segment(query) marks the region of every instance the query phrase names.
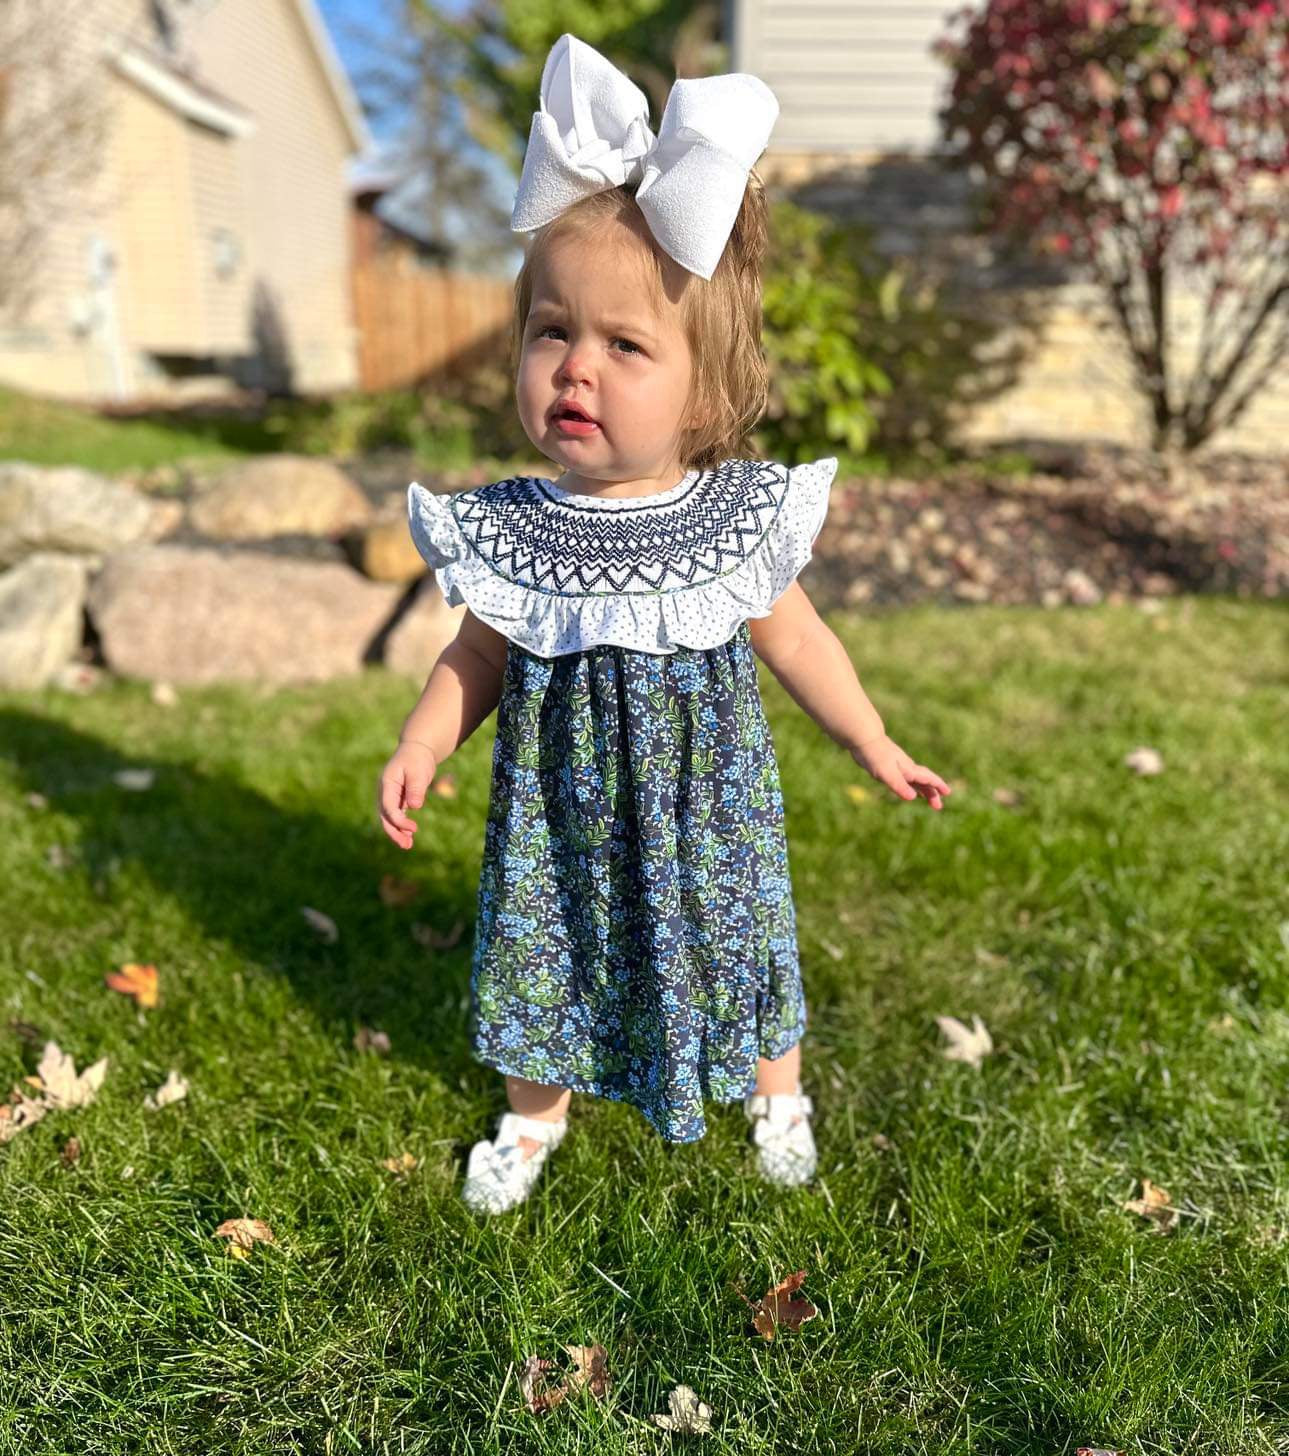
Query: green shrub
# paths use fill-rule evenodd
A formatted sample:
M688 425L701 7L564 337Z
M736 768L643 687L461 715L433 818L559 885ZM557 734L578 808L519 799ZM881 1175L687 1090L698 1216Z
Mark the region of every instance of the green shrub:
M994 324L948 305L935 281L920 264L885 259L875 247L869 226L841 221L782 200L771 205L772 240L765 284L764 339L771 376L769 409L755 437L758 450L793 463L822 456L917 458L933 465L947 460L959 407L1004 381L999 369L988 375L976 366L976 346L993 332Z

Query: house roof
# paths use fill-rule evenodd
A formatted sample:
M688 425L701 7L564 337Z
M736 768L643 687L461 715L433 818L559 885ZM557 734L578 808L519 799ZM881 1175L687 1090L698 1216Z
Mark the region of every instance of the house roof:
M165 103L195 120L231 135L245 135L254 129L254 118L242 108L217 92L174 58L137 42L119 42L108 49L115 66ZM356 95L314 0L285 0L297 15L355 153L367 152L374 143Z
M121 48L113 58L115 66L138 85L168 106L190 119L227 135L244 136L255 130L255 122L250 113L212 88L170 57L163 56L153 49L138 44Z
M354 150L360 152L372 145L372 139L366 120L350 80L319 11L315 0L291 0L314 51L345 124Z

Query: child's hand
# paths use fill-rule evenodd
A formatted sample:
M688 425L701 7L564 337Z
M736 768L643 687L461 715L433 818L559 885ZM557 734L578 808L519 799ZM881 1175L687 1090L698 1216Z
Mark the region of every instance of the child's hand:
M851 748L853 758L876 779L886 785L902 799L908 800L924 796L932 809L942 809L941 795L947 796L952 792L944 780L932 770L913 761L910 756L884 734Z
M437 767L434 754L427 746L413 741L402 741L381 772L378 788L378 810L382 828L390 839L403 850L410 849L418 825L404 812L409 808L420 808Z

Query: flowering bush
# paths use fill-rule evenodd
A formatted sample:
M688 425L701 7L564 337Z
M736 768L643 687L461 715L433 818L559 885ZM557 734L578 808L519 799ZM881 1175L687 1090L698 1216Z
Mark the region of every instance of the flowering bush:
M956 17L938 48L955 73L942 119L946 140L982 179L989 217L996 228L1027 233L1040 245L1092 265L1130 352L1136 380L1150 407L1155 446L1189 450L1236 421L1273 372L1289 358L1289 214L1285 191L1289 97L1289 0L1216 4L1190 0L991 0ZM1183 370L1170 325L1170 284L1183 278L1200 294L1201 318L1198 357Z

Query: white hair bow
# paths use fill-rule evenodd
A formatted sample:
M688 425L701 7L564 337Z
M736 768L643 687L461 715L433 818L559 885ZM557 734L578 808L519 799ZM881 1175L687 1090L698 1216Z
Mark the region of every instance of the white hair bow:
M749 171L764 149L780 109L773 93L759 78L741 73L676 81L669 95L656 138L649 126L648 100L642 91L595 49L567 33L554 44L543 68L539 109L534 115L511 223L512 230L528 232L544 226L582 197L636 180L635 199L660 247L689 271L709 280L718 264L741 205Z

